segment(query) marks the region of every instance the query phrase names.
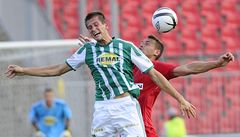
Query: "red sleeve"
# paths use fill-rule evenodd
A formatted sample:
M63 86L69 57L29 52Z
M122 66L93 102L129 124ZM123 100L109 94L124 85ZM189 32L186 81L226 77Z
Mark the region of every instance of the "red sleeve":
M175 69L178 65L173 64L165 63L158 61L154 61L153 64L154 64L154 68L159 72L167 79L169 80L170 79L175 78L175 76L173 74L174 67Z

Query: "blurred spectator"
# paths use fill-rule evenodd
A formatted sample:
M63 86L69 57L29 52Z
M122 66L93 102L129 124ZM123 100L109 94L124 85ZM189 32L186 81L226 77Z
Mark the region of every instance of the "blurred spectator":
M168 116L168 120L164 123L164 128L163 135L161 136L166 137L186 137L186 129L184 119L179 116L178 117L177 110L175 108L171 107L170 107L167 112Z
M37 102L33 105L29 114L30 121L36 132L34 137L71 137L71 134L69 129L70 127L71 111L70 109L64 101L59 99L55 99L54 96L53 90L49 88L47 88L44 93L44 99Z

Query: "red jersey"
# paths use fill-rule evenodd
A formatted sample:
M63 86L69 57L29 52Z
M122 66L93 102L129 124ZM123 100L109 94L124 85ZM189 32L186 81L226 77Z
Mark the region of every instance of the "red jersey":
M141 73L141 71L136 67L135 66L133 73L134 71L134 81L140 88L140 95L138 99L139 103L140 104L143 118L147 137L157 137L157 134L153 126L151 118L152 109L156 99L159 94L161 89L155 84L147 74ZM174 78L173 73L173 71L176 66L176 65L169 64L158 61L153 61L154 68L164 76L167 80Z

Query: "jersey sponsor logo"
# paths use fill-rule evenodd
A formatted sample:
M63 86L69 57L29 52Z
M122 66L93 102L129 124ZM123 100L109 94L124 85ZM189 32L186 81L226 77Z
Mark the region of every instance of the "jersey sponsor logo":
M143 90L143 83L134 83L140 88L138 89Z
M105 67L114 65L120 61L119 55L118 57L116 54L110 53L103 53L97 57L96 62L100 65L101 65Z
M55 124L56 122L56 121L55 117L51 116L46 116L44 119L45 126L46 125L50 126Z

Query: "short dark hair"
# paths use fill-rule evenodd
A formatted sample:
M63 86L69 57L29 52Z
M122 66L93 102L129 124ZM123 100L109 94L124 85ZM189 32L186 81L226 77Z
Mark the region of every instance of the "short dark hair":
M53 89L51 88L46 88L44 92L45 93L53 92Z
M157 44L155 44L155 47L160 50L160 53L156 58L157 61L161 56L164 50L164 46L160 39L159 40L156 36L152 35L148 35L148 38L156 41Z
M88 13L86 17L85 18L85 25L86 27L86 22L94 17L96 17L96 15L103 24L107 21L106 20L105 17L103 13L99 11L96 11Z

